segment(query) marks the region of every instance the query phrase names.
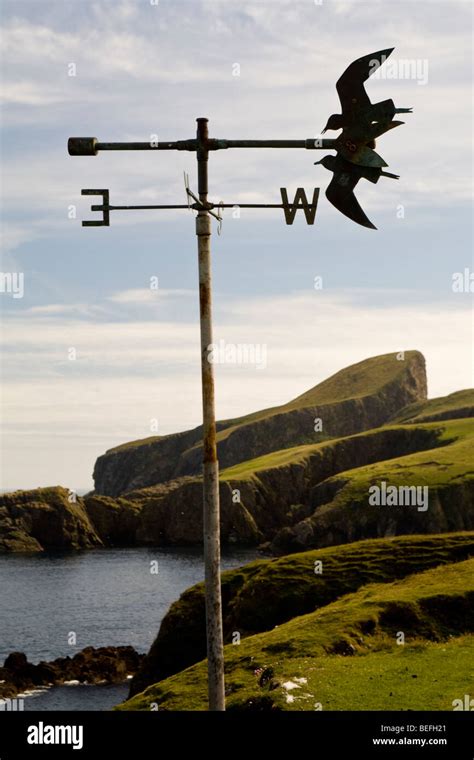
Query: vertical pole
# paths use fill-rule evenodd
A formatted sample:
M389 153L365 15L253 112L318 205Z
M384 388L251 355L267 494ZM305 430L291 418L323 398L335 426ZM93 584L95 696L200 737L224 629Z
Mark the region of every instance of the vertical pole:
M225 711L224 663L220 567L220 524L218 463L217 459L213 363L208 360L209 354L208 347L212 341L211 255L210 251L211 221L208 211L203 209L198 211L196 222L196 234L198 238L201 359L203 416L203 505L206 615L209 709L215 711ZM208 118L197 118L197 156L199 200L204 204L208 204Z

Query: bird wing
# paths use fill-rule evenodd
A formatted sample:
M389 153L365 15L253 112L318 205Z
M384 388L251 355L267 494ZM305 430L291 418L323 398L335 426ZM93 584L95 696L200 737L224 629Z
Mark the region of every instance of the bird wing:
M333 178L326 190L326 197L333 206L343 214L355 222L365 227L376 229L365 214L357 200L353 191L360 178L353 172L344 170L335 172Z
M346 140L347 132L345 131L338 139L336 143L336 149L341 156L352 164L380 168L388 166L382 157L374 150L366 145L353 143L351 139ZM366 138L372 139L371 132ZM356 150L352 150L355 146Z
M370 105L370 100L364 88L364 83L384 62L390 55L395 48L390 48L385 50L379 51L360 58L349 65L336 83L336 87L341 104L343 116L349 114L353 111L354 105L361 106L366 106Z
M371 113L372 121L381 122L390 122L394 117L396 112L396 108L393 99L386 99L386 100L372 105Z

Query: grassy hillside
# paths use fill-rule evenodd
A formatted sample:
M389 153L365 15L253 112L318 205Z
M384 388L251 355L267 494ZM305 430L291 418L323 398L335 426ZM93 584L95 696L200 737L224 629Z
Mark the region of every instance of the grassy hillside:
M391 423L404 423L425 422L457 418L474 417L474 389L467 389L456 392L444 397L440 397L423 402L414 403L407 406L392 418Z
M474 440L474 418L444 422L441 426L436 423L425 423L424 429L439 430L438 441L439 445L432 449L385 461L341 473L342 478L349 477L352 484L358 491L365 487L368 482L374 482L383 479L395 483L414 483L431 486L441 486L474 476L474 464L472 458Z
M388 583L439 565L460 561L474 555L474 532L433 536L412 536L365 541L301 553L270 560L258 560L238 569L224 572L222 578L224 633L225 641L232 641L233 632L238 631L242 637L274 628L294 617L306 614L326 605L368 583ZM204 584L200 583L184 592L173 604L162 622L159 633L139 672L132 682L131 694L137 693L152 683L179 671L204 658L206 653L204 605Z
M239 645L228 644L225 649L227 709L332 710L399 709L436 710L451 709L453 700L472 690L472 656L474 652L474 625L474 559L417 573L393 583L369 584L309 614L298 617L269 631L243 639ZM162 710L206 710L206 687L207 663L203 661L152 686L117 708L128 710L151 710L153 702ZM399 645L401 632L406 641Z
M275 451L265 455L241 462L231 467L225 468L220 472L220 479L227 480L251 478L269 469L290 464L303 464L313 455L325 450L337 449L342 442L345 446L359 446L376 436L382 438L385 433L403 429L413 433L413 438L418 431L427 433L432 432L432 437L419 435L419 449L433 448L471 437L474 433L474 419L467 418L459 420L446 420L440 424L432 423L424 423L413 420L416 425L408 424L389 424L351 436L346 436L312 444L308 444ZM452 407L457 411L459 407Z
M384 425L353 434L278 448L233 464L221 469L221 502L225 517L232 488L239 491L242 509L267 537L279 522L286 525L274 535L272 546L277 550L301 552L271 560L262 560L222 575L222 584L228 709L273 710L355 709L392 710L452 709L452 702L473 690L471 658L474 653L474 538L473 391L465 391L407 406ZM186 591L166 614L155 642L131 685L131 698L121 709L149 709L156 702L160 710L207 709L203 583ZM287 411L312 403L330 405L335 391L341 404L385 383L395 356L375 358L372 380L356 364L285 406ZM369 488L383 481L389 485L428 488L427 509L369 504ZM239 427L240 421L233 421L221 434L223 439ZM273 410L265 410L258 419L273 419Z
M231 466L241 461L264 455L276 450L352 434L381 425L407 404L426 399L426 375L424 358L418 351L406 351L403 359L396 353L371 358L342 370L290 402L237 418L217 422L218 457L222 467ZM173 435L152 437L126 443L109 450L97 460L94 471L95 490L98 494L115 496L189 475L201 474L202 466L202 429L198 428ZM315 429L315 416L323 420L323 429Z
M435 425L419 424L415 426L393 425L376 428L351 436L346 436L316 443L303 445L275 451L265 455L244 461L220 471L220 479L224 481L246 479L257 477L269 470L290 465L300 465L305 466L312 460L324 456L329 452L334 460L332 469L334 473L340 472L344 459L341 455L344 450L361 450L365 449L371 452L378 448L379 452L376 458L384 460L390 457L383 454L385 453L396 455L396 447L392 453L388 447L384 446L385 439L393 443L393 435L390 439L390 433L404 431L408 434L404 437L406 453L433 448L446 443L448 437L444 436L446 428ZM458 434L453 428L453 437ZM388 448L388 452L383 451Z
M422 355L417 351L405 351L403 360L399 360L397 354L391 353L370 358L345 368L335 374L312 389L302 394L287 404L285 408L299 408L310 405L316 405L329 404L351 398L361 398L372 394L379 388L396 381L399 376L403 375L407 363Z
M392 353L369 358L341 370L289 402L282 405L270 408L237 418L223 421L220 425L225 425L228 435L228 428L258 420L276 414L280 414L299 409L337 403L345 400L370 396L386 385L397 382L397 379L405 373L407 363L423 356L417 351L406 351L404 361L397 361L397 355ZM223 431L220 435L226 435Z
M369 358L341 370L289 402L235 418L224 419L218 422L218 440L224 440L237 427L258 421L274 415L278 415L298 409L336 403L349 399L370 396L385 385L395 382L405 373L407 364L415 358L423 358L419 351L405 351L405 361L398 361L394 353ZM169 438L169 436L154 436L125 443L111 449L107 453L122 451L141 444L148 444L161 438Z

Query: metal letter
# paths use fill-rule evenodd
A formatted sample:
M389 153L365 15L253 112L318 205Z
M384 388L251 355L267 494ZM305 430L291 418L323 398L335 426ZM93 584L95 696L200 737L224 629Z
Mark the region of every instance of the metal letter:
M102 212L103 216L102 220L82 221L82 226L110 226L109 196L109 189L82 189L81 192L82 195L102 195L103 199L103 204Z
M287 189L285 188L280 188L280 190L286 223L289 225L293 224L297 210L303 210L305 215L306 221L309 226L314 224L319 194L319 188L314 188L312 203L309 203L304 189L298 187L292 205L289 204Z

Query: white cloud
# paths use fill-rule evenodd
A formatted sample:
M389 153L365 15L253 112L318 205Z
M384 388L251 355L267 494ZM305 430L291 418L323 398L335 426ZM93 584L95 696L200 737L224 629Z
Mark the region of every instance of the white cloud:
M452 2L448 18L429 10L433 4L420 3L406 14L406 3L391 4L390 12L374 19L379 3L358 1L356 16L354 3L268 2L180 2L176 4L84 3L85 12L73 11L68 28L62 28L47 4L40 22L18 12L4 23L4 91L11 105L3 113L5 125L41 126L52 134L41 146L33 139L4 155L5 185L9 188L3 200L5 212L26 215L30 235L39 235L39 214L52 219L60 213L58 205L72 203L79 183L106 174L115 200L159 197L164 202L182 192L178 176L184 157L187 166L194 163L193 155L160 161L160 189L157 193L157 165L144 156L100 156L100 160L70 159L65 152L65 140L73 125L93 124L100 139L147 139L153 131L166 138L190 137L195 115L206 104L213 121L213 130L224 130L220 136L310 137L321 129L329 113L339 107L334 83L351 57L370 49L375 35L396 45L395 57L428 59L431 77L424 88L409 80L370 81L367 85L372 99L393 96L398 104L416 109L406 120L406 126L381 139L379 148L395 172L402 174L400 183L382 180L376 188L360 182L360 191L374 209L391 207L398 202L440 209L470 200L471 187L464 157L470 149L470 122L464 106L470 97L471 81L467 64L470 43L465 4ZM229 199L262 201L276 181L275 156L271 151L247 153L244 172L241 153L229 151L222 157L213 157L213 186ZM287 184L306 184L314 178L325 188L330 174L312 167L313 154L278 153L279 174ZM456 123L456 151L439 149L451 139L452 125ZM114 216L114 224L133 224L133 215L123 214ZM69 61L77 64L77 77L66 76ZM237 61L241 66L241 77L232 77L232 64ZM334 46L334 23L338 23L338 46ZM204 51L198 41L206 36ZM251 113L252 121L239 117ZM57 127L68 130L58 136Z
M55 304L47 304L31 307L25 310L25 316L51 316L56 317L59 315L72 315L93 318L99 316L106 311L103 306L97 305L84 304L78 303L73 304L57 303Z
M17 81L5 84L2 88L1 97L5 104L9 103L18 104L29 106L48 106L52 104L63 102L63 93L57 88L45 86L39 89L36 83L30 81L23 82Z
M195 296L195 291L183 289L166 289L160 288L156 289L148 288L132 289L121 291L109 296L107 300L121 304L148 304L155 305L164 299L177 298L182 297L186 298Z

